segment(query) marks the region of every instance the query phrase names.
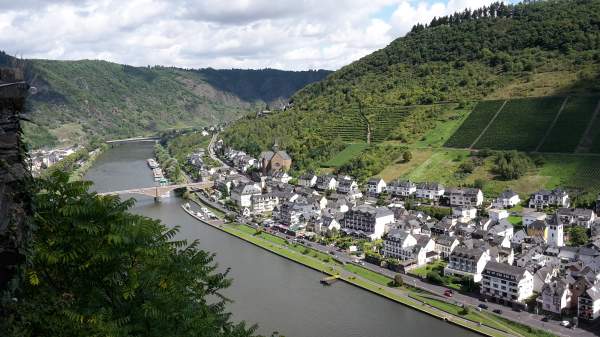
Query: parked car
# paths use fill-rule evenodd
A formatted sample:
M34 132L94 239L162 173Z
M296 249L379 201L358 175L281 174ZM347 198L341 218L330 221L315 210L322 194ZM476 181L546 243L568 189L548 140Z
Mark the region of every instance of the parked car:
M444 293L444 295L448 297L452 297L452 291L448 290L447 289Z
M493 312L500 315L502 314L502 310L500 309L494 309Z
M488 306L485 304L482 303L478 305L479 308L484 309L488 309Z
M486 297L482 297L481 299L480 297L480 301L485 302L489 301L488 300Z
M570 322L566 320L564 320L560 322L560 325L564 327L568 327L570 326Z
M543 323L544 322L548 322L549 320L550 319L546 316L542 318Z
M522 312L522 309L519 307L514 307L513 310L517 312Z

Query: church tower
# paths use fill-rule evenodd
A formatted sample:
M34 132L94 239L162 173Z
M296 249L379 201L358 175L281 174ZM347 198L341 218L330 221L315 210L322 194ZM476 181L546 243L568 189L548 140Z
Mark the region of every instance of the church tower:
M547 244L554 247L560 247L564 246L564 227L559 218L558 215L554 215L554 217L549 219L547 226Z

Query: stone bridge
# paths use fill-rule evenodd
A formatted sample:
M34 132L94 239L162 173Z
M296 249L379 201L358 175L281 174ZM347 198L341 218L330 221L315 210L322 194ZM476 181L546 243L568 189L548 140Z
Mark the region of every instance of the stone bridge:
M139 188L124 190L99 193L97 195L115 195L134 194L147 196L152 197L158 202L161 198L169 197L172 191L182 188L187 188L192 190L205 189L211 188L215 185L213 181L203 181L203 182L169 185L149 187Z

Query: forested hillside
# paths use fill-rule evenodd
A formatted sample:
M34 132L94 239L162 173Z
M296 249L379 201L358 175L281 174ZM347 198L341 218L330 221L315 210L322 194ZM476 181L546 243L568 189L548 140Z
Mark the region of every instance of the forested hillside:
M397 39L388 46L341 69L321 81L307 86L293 96L294 109L266 119L243 119L225 133L225 141L237 147L253 146L268 147L275 138L296 158L297 169L314 167L316 163L326 160L347 141L395 141L402 144L415 144L422 141L429 131L463 118L478 100L541 96L589 95L600 91L600 0L562 1L542 1L529 4L506 5L498 3L474 11L468 10L447 17L437 18L427 25L417 25L405 36ZM306 149L306 143L321 145L315 149ZM367 139L367 126L375 132ZM385 131L383 136L377 136L377 129Z
M26 60L22 62L28 80L37 89L37 93L29 98L29 117L34 123L25 124L26 137L34 147L62 143L83 142L93 137L105 138L126 137L149 134L172 127L203 126L232 120L270 104L277 107L304 85L324 78L329 71L307 71L297 72L268 69L260 70L220 70L208 69L190 70L162 67L135 67L107 62L90 60L75 61ZM14 58L0 52L0 65L15 63Z

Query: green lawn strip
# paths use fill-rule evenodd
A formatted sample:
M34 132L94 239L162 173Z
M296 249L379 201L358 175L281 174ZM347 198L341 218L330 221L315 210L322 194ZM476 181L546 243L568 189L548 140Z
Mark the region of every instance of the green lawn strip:
M486 315L493 316L495 320L508 326L513 330L523 336L528 337L557 337L556 335L544 330L533 328L524 324L510 320L506 318L496 315L487 313Z
M245 230L241 230L245 226L226 225L221 228L227 232L277 254L306 265L314 269L319 270L325 273L332 275L335 273L335 269L329 264L316 259L286 248L249 233Z
M339 167L343 165L358 155L369 146L365 143L353 143L355 144L350 144L346 146L343 150L338 153L332 158L326 162L321 165L324 167Z
M521 225L522 223L522 217L520 216L510 216L506 219L513 225Z
M443 268L445 267L446 263L440 260L430 264L427 264L424 266L410 270L409 273L410 274L423 278L425 278L430 271L434 271L443 272Z
M436 317L441 317L439 311L430 309L432 308L424 306L417 300L400 296L389 291L382 287L376 286L359 278L353 277L347 278L342 276L341 279L349 283L385 297L389 299L403 304L412 308L429 314ZM485 326L480 326L476 323L465 323L451 317L456 315L448 315L447 318L457 325L465 327L469 329L477 331L485 335L496 337L499 336L505 336L496 330ZM440 310L442 309L436 308L436 309Z
M347 264L343 266L347 271L351 272L365 278L366 279L381 285L386 286L393 280L388 277L359 266L352 264Z
M496 329L503 330L508 330L505 326L497 323L496 321L480 315L476 312L474 308L470 308L469 313L465 315L461 314L463 308L457 305L452 304L444 301L435 299L427 296L423 296L412 294L410 296L420 301L456 316L459 316L477 323L481 322L481 323Z

